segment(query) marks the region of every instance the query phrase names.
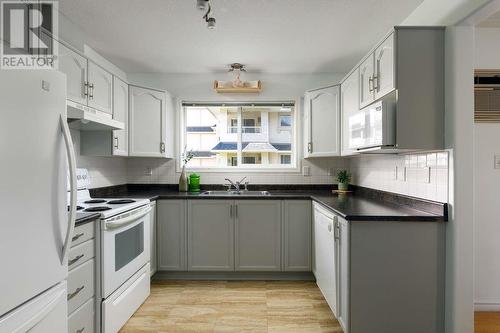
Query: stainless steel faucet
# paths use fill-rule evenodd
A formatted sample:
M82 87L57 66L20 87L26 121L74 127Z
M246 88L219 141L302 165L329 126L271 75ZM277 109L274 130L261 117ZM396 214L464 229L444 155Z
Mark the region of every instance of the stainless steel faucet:
M241 180L234 182L228 178L226 178L224 179L230 183L228 190L229 192L231 189L231 187L234 187L237 193L239 193L241 192L240 188L241 184L246 178L247 177L243 177ZM247 183L246 181L245 186L245 190L247 190L248 181Z

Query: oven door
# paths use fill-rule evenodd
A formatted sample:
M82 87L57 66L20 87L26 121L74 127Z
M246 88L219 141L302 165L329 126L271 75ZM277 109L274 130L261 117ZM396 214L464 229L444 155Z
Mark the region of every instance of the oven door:
M102 279L102 288L103 298L106 298L117 289L146 264L150 261L150 240L149 227L150 219L149 215L151 208L147 205L102 221L101 235L102 237L101 263Z

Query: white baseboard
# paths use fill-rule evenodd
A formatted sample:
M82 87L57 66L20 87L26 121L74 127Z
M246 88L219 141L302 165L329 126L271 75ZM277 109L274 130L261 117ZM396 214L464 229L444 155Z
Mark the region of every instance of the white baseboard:
M500 300L476 300L474 303L474 311L482 312L485 311L500 312Z

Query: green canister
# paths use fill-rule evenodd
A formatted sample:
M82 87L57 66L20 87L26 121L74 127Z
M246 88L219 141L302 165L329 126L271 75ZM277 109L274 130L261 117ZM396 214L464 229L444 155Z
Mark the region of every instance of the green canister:
M200 192L200 177L198 174L194 173L189 176L189 191L192 192Z

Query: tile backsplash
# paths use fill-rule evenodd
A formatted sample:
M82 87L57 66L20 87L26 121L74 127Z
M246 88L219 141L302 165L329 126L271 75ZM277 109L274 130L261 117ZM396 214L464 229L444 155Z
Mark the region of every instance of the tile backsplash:
M448 202L448 191L449 153L445 151L441 152L437 152L401 155L365 155L353 157L349 161L349 169L353 176L352 184L361 186L411 196L442 202Z
M80 168L88 168L92 188L102 187L123 184L127 183L127 158L119 157L93 157L80 155L80 131L76 130L71 130L71 135L75 149L77 166Z
M225 178L237 179L244 176L253 184L335 184L335 174L342 169L348 169L353 175L352 184L441 202L448 202L448 151L437 152L401 155L362 155L349 158L316 158L301 161L301 167L309 167L310 175L305 177L302 172L244 173L233 173L211 172L200 173L202 184L220 184L225 183ZM89 169L90 180L93 188L130 183L159 184L177 184L180 173L176 169L174 160L150 158L94 157L82 156L77 153L77 166ZM71 130L76 152L79 153L80 132Z
M326 159L302 160L302 166L308 166L310 171L310 176L303 176L301 172L261 172L257 173L245 172L241 173L223 172L198 172L201 176L201 184L221 184L226 183L225 178L228 178L236 180L245 176L251 184L333 184L335 175L339 169L348 169L348 160L341 158L329 158ZM129 183L156 183L173 184L178 183L180 173L176 171L175 160L170 160L142 158L135 158L127 160L127 165L128 179Z

